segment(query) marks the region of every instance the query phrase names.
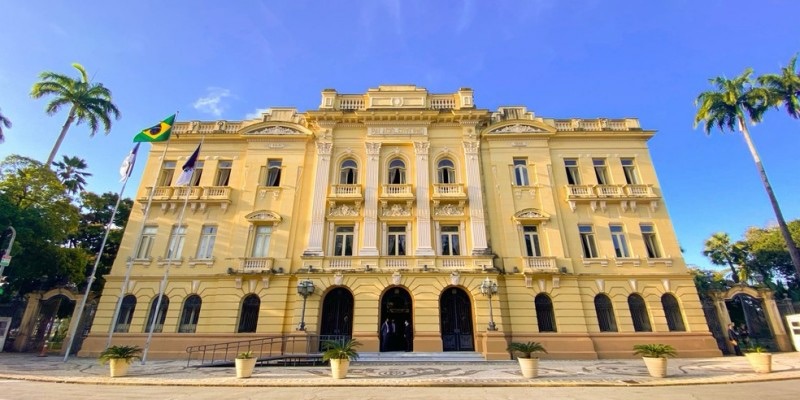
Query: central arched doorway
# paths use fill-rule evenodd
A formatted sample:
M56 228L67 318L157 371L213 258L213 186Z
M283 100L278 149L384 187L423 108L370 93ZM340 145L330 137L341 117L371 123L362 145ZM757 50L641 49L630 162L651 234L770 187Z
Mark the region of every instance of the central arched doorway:
M471 300L465 291L459 288L452 287L444 290L440 298L440 326L444 351L474 351L474 336L472 320L472 312Z
M324 298L321 317L320 338L320 343L327 340L344 341L349 340L352 336L352 323L354 304L354 299L352 294L349 290L339 287L330 291Z
M381 351L413 351L413 342L412 335L413 331L412 308L412 301L409 293L406 289L399 287L393 287L383 294L381 302L380 331Z
M725 301L730 320L735 326L744 346L757 345L770 348L777 348L766 316L762 299L757 298L745 293L738 293Z

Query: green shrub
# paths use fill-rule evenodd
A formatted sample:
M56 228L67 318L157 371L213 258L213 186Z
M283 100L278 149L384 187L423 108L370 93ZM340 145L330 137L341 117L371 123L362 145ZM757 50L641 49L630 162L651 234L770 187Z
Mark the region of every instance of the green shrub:
M675 357L677 354L676 350L670 345L662 344L638 344L633 346L634 351L633 355L640 355L644 357L653 358L658 358Z
M530 342L513 342L508 345L507 351L514 353L518 353L520 358L532 358L532 354L539 352L548 353L544 347L541 343L529 341Z

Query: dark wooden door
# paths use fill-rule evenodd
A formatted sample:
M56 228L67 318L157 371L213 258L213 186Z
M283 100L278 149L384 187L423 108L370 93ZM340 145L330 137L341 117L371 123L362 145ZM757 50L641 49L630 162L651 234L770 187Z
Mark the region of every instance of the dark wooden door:
M467 294L462 289L456 288L448 288L442 294L440 298L440 325L444 351L474 351L474 336L471 310L472 312L471 302Z
M412 303L410 293L403 288L396 287L388 290L383 296L381 301L380 336L381 351L412 351L413 343L413 334Z

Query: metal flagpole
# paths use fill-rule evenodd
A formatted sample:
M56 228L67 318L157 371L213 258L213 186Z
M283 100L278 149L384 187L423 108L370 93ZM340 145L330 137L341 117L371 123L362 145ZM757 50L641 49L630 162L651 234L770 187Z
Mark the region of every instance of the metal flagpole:
M160 308L168 280L171 263L173 258L172 251L173 249L168 248L168 256L163 278L160 284L158 298L155 308L152 311L153 317L148 330L148 334L143 351L141 362L142 366L146 364L147 357L153 334L156 323L159 317ZM183 207L182 207L177 224L178 231L182 225L191 190L191 183L183 188L186 190ZM198 146L198 152L204 140L204 135L201 140L200 146ZM192 166L192 171L194 171L194 166ZM166 245L170 246L171 242Z
M116 304L114 313L110 322L109 333L107 341L106 348L111 346L114 330L116 326L120 311L122 302L126 292L133 266L134 254L130 255L127 261L126 273L121 287L120 294ZM140 248L143 234L145 229L157 183L158 183L158 174L156 174L154 181L149 194L143 217L141 226L134 249L134 252ZM162 166L166 156L167 150L171 141L171 134L170 137L166 142L166 144L161 156Z
M86 289L75 319L72 324L69 336L70 337L64 359L64 363L68 360L75 337L77 334L77 330L80 325L82 314L87 302L91 289L91 287L96 278L97 269L111 228L114 223L114 219L117 213L120 202L129 178L130 177L126 177L118 196L117 200L108 223L105 230L104 236L91 273Z

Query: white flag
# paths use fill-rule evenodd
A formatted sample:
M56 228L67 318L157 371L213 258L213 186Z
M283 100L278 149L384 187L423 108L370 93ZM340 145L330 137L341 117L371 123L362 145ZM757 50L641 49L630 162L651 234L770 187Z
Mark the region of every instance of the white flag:
M126 181L131 175L135 162L136 157L140 143L137 143L126 158L124 159L122 164L120 168L121 182Z
M200 146L199 144L197 148L194 152L185 163L182 168L183 171L176 182L176 186L185 186L190 185L192 176L199 153Z

